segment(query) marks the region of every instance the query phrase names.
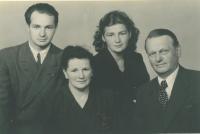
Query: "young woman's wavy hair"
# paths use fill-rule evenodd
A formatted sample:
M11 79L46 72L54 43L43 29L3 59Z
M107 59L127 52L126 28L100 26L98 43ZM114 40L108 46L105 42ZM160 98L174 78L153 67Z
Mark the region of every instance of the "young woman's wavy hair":
M130 19L126 13L121 11L115 10L117 11L112 11L108 13L100 19L99 25L97 31L95 33L94 37L93 46L94 46L96 51L99 52L107 48L106 44L102 39L103 34L104 36L105 31L105 27L110 26L117 24L124 24L128 31L131 35L127 49L128 50L134 51L136 48L136 44L138 39L139 33L139 29L135 27L135 26L134 22Z

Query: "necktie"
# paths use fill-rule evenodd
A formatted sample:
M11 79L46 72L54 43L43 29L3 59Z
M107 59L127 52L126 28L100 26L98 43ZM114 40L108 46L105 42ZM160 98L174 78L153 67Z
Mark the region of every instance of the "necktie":
M41 57L39 52L37 55L37 63L38 69L41 65Z
M168 100L168 96L166 90L165 90L168 86L166 80L163 80L161 83L160 89L159 100L160 104L164 107L165 107Z

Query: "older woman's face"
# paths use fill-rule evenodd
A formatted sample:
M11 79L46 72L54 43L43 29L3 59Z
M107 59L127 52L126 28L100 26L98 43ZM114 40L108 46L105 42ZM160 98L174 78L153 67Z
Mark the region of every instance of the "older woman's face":
M68 63L68 66L64 72L65 73L65 77L69 80L69 86L81 91L82 89L82 91L88 87L91 81L92 74L92 70L89 59L84 59L72 58L74 59L70 59Z
M131 36L124 24L117 24L113 25L105 27L105 31L103 36L102 39L106 42L108 49L112 52L116 53L120 53L122 52L127 48L129 40Z

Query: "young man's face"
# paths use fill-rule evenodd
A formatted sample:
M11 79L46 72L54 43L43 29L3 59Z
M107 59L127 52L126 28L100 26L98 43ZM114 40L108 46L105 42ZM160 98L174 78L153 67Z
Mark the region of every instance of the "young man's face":
M167 35L162 35L164 36L154 37L147 39L146 46L146 51L149 58L149 60L155 72L161 77L166 77L172 73L176 68L178 65L178 61L180 54L180 48L173 45L173 41L171 37Z
M30 45L36 49L40 50L46 48L48 46L52 39L56 30L55 20L54 22L55 17L53 16L51 16L45 13L41 13L37 11L34 11L31 16L31 22L29 26L28 27L29 35L29 39Z

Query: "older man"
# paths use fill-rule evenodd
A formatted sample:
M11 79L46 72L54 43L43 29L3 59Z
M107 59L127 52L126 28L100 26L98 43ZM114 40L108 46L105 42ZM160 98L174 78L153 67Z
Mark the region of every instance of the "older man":
M167 29L156 29L150 32L145 42L145 49L152 67L158 76L140 88L138 93L136 105L137 111L135 116L136 124L138 131L143 132L187 132L200 132L200 122L199 118L200 116L199 112L200 102L199 100L200 96L200 72L186 69L179 64L180 50L180 46L178 41L174 33Z

